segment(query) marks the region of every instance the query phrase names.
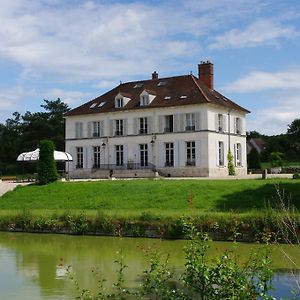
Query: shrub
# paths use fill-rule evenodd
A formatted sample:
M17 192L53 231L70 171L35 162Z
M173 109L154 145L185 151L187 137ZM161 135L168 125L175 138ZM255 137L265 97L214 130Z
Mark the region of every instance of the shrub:
M299 173L295 173L294 175L293 173L293 179L300 179L300 174Z
M229 150L227 155L228 163L228 174L234 176L232 175L236 175L235 169L233 161L233 156L230 150Z
M40 148L38 166L38 180L39 184L43 185L52 182L56 181L58 179L58 175L55 162L53 152L54 154L54 145L52 141L48 140L42 140L40 143Z

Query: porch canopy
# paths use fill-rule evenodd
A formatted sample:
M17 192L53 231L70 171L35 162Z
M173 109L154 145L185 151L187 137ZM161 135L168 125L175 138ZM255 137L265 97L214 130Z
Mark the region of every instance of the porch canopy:
M36 150L29 152L24 152L20 154L17 158L17 161L28 162L35 162L39 160L39 148L36 149ZM54 151L54 160L60 162L64 162L73 161L72 155L66 152L58 151Z

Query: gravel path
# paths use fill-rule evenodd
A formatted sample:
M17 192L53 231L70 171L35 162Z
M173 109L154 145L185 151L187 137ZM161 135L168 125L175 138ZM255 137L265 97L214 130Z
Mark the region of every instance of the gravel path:
M18 185L20 185L20 183L10 182L0 181L0 197L6 193L7 192L12 190ZM21 183L21 185L24 185L24 183ZM25 184L27 184L26 182Z

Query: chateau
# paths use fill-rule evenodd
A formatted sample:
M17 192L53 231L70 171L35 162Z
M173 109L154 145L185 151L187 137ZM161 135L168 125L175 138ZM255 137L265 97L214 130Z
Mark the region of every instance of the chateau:
M66 149L75 159L69 166L70 178L106 178L112 174L117 177L152 177L156 174L169 177L219 177L228 175L227 162L228 150L232 153L237 175L246 175L247 169L246 152L245 115L250 112L214 90L213 64L208 61L198 64L198 78L192 74L188 75L160 78L156 70L152 75L152 79L122 83L106 93L72 110L65 115L66 125Z

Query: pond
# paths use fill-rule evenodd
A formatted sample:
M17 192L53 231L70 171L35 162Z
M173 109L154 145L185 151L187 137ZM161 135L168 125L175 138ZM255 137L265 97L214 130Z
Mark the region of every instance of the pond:
M117 252L121 249L125 258L125 262L128 267L125 272L127 286L133 287L138 285L142 271L147 268L147 258L144 252L149 248L158 249L162 252L170 254L170 262L176 269L184 266L184 258L183 247L187 244L185 240L163 241L156 239L134 238L101 237L93 236L79 236L44 234L14 233L0 232L0 298L13 300L18 299L28 300L43 299L73 299L78 295L73 283L66 274L65 270L66 266L71 265L82 288L94 289L96 285L92 271L95 267L107 281L106 285L109 290L112 283L116 281L116 266L114 262L117 257ZM277 270L274 279L276 290L273 294L277 298L290 296L290 290L296 287L296 280L299 274L292 274L290 265L284 257L283 252L287 252L300 264L299 246L283 245L279 248L273 245L272 252L273 268ZM210 255L214 256L221 253L226 249L232 249L233 244L228 242L213 242L210 249ZM241 243L238 248L238 254L241 260L245 259L253 249L259 249L262 245Z

